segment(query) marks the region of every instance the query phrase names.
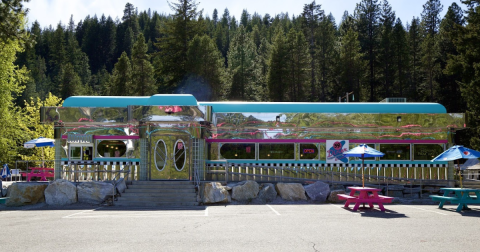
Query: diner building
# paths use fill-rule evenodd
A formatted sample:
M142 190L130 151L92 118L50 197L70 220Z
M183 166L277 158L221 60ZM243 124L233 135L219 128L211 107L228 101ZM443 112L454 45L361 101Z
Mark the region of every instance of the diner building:
M55 178L63 178L71 180L107 180L120 176L132 180L146 181L159 180L186 180L198 184L204 181L240 181L249 179L261 182L272 181L360 181L361 160L343 157L342 153L359 144L364 143L386 154L381 158L370 158L365 160L366 180L373 183L385 181L392 183L419 180L423 183L454 180L453 163L429 161L453 144L455 132L466 127L464 114L447 113L445 106L435 103L383 102L371 103L255 102L198 102L193 95L154 95L147 97L72 96L66 99L61 107L42 107L41 112L41 122L54 124L55 152Z

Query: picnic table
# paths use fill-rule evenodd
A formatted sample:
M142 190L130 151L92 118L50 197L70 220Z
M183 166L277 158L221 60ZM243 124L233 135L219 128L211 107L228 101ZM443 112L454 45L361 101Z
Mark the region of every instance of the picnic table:
M36 167L30 167L29 170L31 171L26 173L27 181L30 181L32 177L36 177L40 178L40 181L47 181L47 177L54 177L54 168Z
M343 194L337 194L338 199L342 200L346 200L344 207L348 207L352 203L356 203L352 211L357 211L360 205L367 203L371 209L373 208L373 204L377 204L382 211L386 211L382 203L392 203L393 197L384 196L382 195L378 195L378 192L382 190L377 188L361 187L347 187L351 190L349 195ZM355 193L358 192L358 195Z
M439 201L439 208L443 208L444 202L449 202L453 204L458 204L456 211L459 212L462 210L467 210L469 209L467 204L480 204L480 189L462 188L441 188L444 192L443 196L437 195L430 195L431 199L435 201ZM452 192L454 196L449 196ZM472 192L476 195L471 195Z

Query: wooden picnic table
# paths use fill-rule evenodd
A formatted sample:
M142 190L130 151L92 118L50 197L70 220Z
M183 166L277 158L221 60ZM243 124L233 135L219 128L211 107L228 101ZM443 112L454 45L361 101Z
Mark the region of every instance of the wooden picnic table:
M382 211L386 211L382 203L392 203L393 197L384 196L382 195L378 195L378 192L382 190L377 188L361 187L347 187L351 190L349 195L343 194L338 194L337 197L342 200L346 200L344 207L348 207L352 203L356 203L352 211L357 211L360 205L367 203L371 209L373 208L373 204L377 204ZM355 193L358 192L358 195Z
M431 199L435 201L439 201L439 208L443 208L445 202L449 202L453 204L458 204L456 211L459 212L463 210L467 210L469 209L467 204L480 204L480 189L462 188L441 188L444 192L443 196L437 195L430 195ZM449 195L453 192L453 196ZM476 195L471 195L473 193Z
M54 168L36 167L31 167L29 168L30 172L26 173L27 179L27 181L30 181L32 177L39 177L40 179L40 181L47 181L47 177L54 177Z

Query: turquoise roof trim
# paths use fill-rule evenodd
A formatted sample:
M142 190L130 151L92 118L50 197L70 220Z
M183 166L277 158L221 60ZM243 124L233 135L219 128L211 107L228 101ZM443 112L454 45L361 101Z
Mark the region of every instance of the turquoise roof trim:
M128 105L147 106L196 106L198 105L197 101L193 95L182 94L178 95L172 94L158 94L150 97L148 96L73 96L66 99L63 104L63 107L127 107Z
M360 103L356 102L348 103L298 103L256 102L199 102L199 105L208 106L212 106L213 112L218 113L446 113L446 109L443 105L436 103Z

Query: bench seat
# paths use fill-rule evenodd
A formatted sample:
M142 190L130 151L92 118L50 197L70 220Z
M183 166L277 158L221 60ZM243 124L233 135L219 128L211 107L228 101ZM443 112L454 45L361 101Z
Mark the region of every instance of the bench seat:
M337 197L342 200L352 199L356 199L358 197L348 195L346 194L337 194Z
M456 197L452 197L436 195L431 195L429 196L432 200L437 201L457 201L460 200Z
M381 199L382 199L383 202L387 203L391 203L394 198L392 197L381 195L377 196Z

